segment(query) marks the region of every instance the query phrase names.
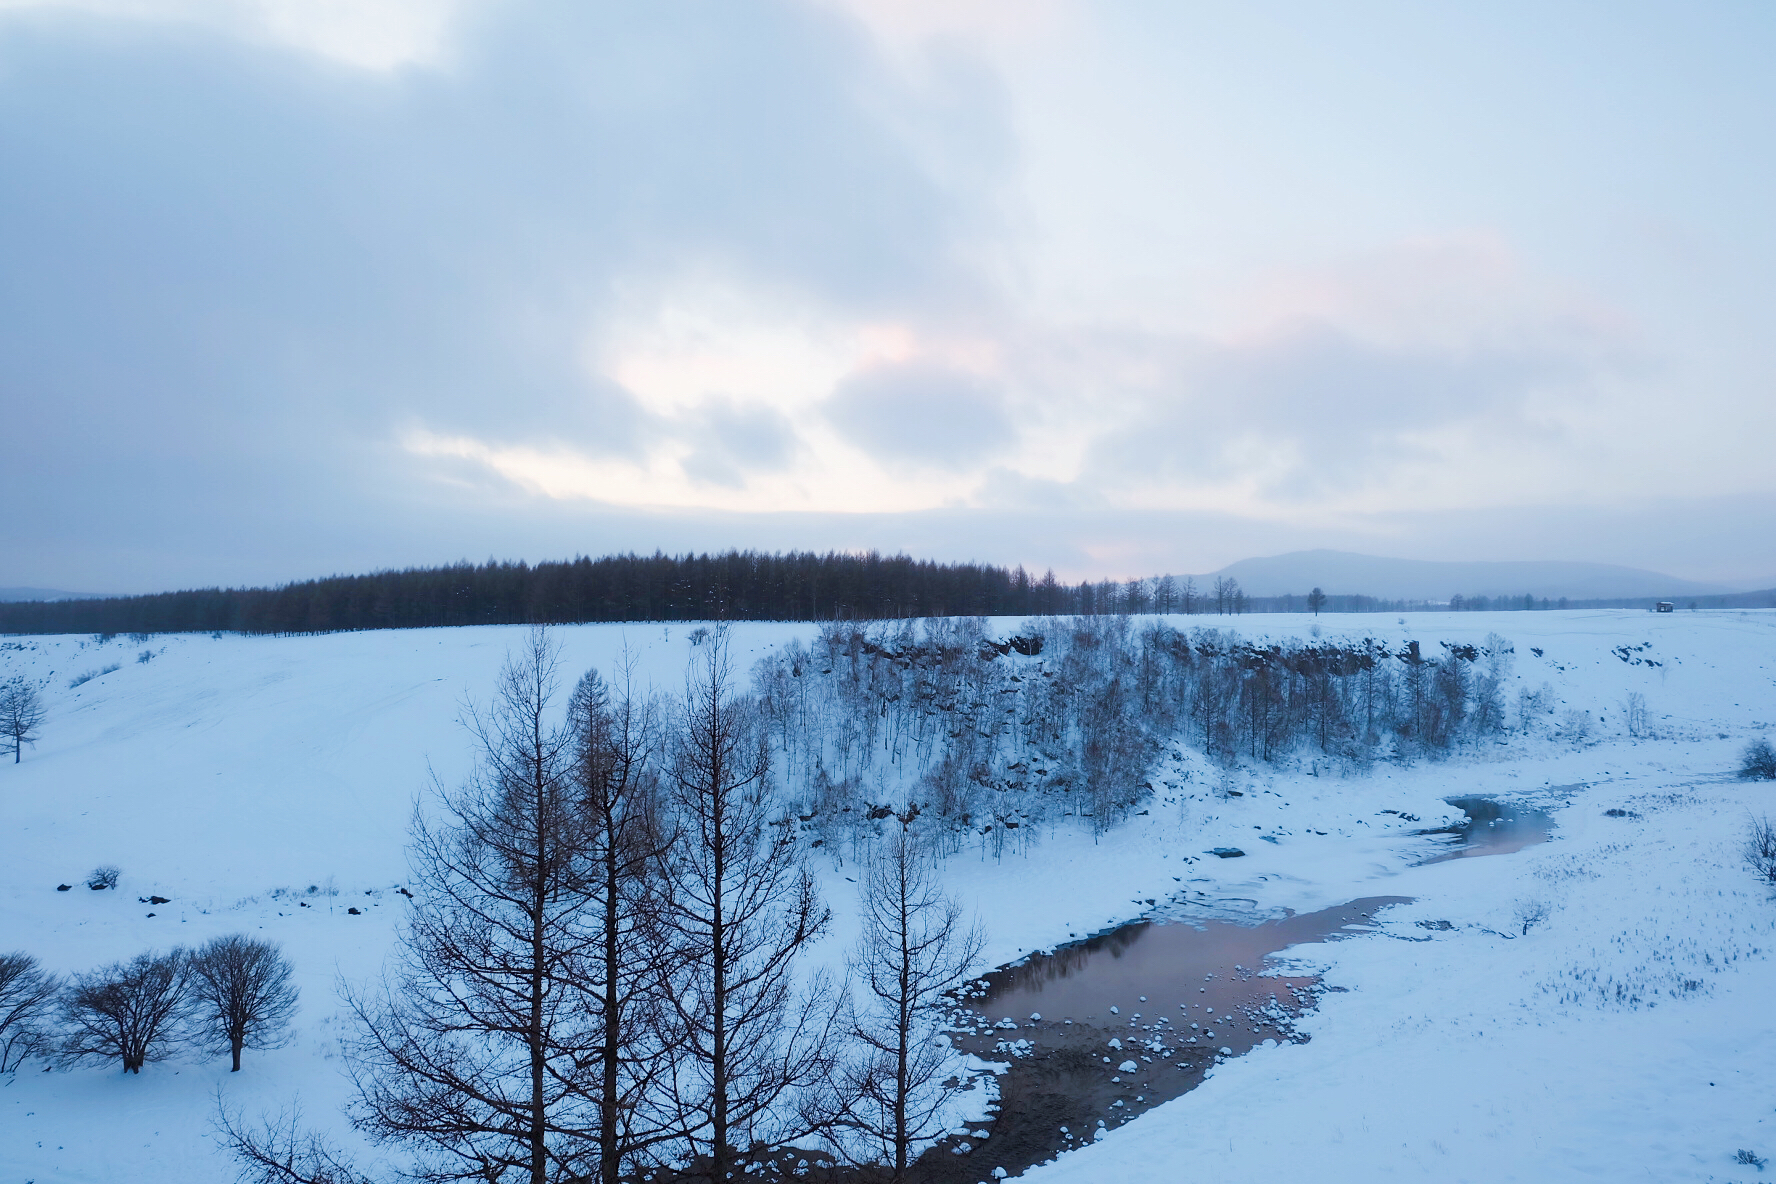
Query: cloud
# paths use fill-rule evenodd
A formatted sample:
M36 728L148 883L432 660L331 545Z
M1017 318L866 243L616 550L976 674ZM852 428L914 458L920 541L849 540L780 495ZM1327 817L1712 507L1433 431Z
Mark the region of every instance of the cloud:
M958 235L984 233L971 196L936 177L885 111L929 108L878 61L866 34L845 17L791 3L704 7L693 21L657 6L512 2L464 7L443 51L396 69L365 70L313 49L140 5L115 13L34 7L0 9L0 385L11 436L36 442L0 468L0 495L13 501L79 485L53 512L68 535L101 534L124 505L153 503L147 535L251 539L247 520L305 521L322 537L414 500L480 449L644 462L664 448L685 457L685 471L719 488L790 455L784 414L719 404L664 415L586 359L614 315L712 277L765 307L814 307L839 320L955 300L977 283L957 252ZM400 445L416 428L475 448L411 450Z
M1535 396L1581 376L1576 358L1529 349L1481 348L1460 351L1372 344L1325 324L1298 325L1268 340L1229 346L1202 345L1185 353L1143 404L1134 422L1096 441L1088 467L1093 478L1111 485L1182 483L1196 485L1253 482L1262 493L1296 500L1338 494L1393 477L1401 466L1439 458L1428 437L1456 425L1518 419Z
M826 415L852 445L887 463L952 470L977 468L1012 442L1014 433L1002 392L995 384L961 371L927 363L884 364L850 376L841 382L824 408Z
M768 406L742 406L729 399L714 399L694 410L686 435L692 443L692 450L680 462L684 472L695 480L730 488L740 488L747 472L780 470L788 465L798 440L787 416Z

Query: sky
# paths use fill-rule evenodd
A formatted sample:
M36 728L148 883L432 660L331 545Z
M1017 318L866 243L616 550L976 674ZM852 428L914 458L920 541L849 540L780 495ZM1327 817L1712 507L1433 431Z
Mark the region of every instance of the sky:
M1776 9L1765 4L1075 3L1068 0L822 0L643 4L522 0L0 0L0 541L0 584L126 593L472 560L738 548L866 549L1050 568L1071 579L1209 571L1240 558L1318 546L1419 559L1588 559L1761 588L1776 584L1776 280Z

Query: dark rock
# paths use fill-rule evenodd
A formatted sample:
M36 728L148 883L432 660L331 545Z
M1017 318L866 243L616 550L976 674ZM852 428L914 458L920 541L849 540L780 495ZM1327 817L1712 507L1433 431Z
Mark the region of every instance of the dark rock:
M1224 859L1244 856L1245 852L1239 848L1229 847L1219 847L1212 850L1210 853Z
M72 885L63 883L57 886L57 892L66 892L71 890Z
M152 905L158 905L170 903L170 898L157 895L152 895L148 897L138 898L140 903L148 903Z
M349 915L361 915L360 910L354 906L353 907L349 907L347 911Z
M1629 817L1629 812L1621 808L1611 808L1605 811L1605 816L1612 817Z

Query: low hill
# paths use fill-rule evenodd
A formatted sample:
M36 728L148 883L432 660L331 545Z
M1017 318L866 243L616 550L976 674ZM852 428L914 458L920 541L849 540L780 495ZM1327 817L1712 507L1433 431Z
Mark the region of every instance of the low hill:
M1540 599L1599 600L1690 597L1729 594L1740 590L1725 585L1692 581L1626 566L1562 561L1456 562L1388 558L1331 550L1312 550L1242 560L1215 572L1193 577L1206 589L1217 577L1235 578L1250 597L1271 597L1304 593L1317 585L1329 595L1359 595L1390 600L1443 602L1454 596L1521 597L1527 594Z

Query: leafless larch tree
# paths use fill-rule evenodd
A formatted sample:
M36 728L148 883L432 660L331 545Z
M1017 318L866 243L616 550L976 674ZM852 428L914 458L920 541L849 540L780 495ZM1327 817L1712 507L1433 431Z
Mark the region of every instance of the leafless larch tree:
M852 1018L851 1032L863 1056L849 1069L848 1109L843 1123L890 1166L894 1184L906 1179L914 1145L939 1133L947 1092L941 1084L952 1073L947 1048L939 1042L945 996L964 983L983 946L981 931L964 923L962 905L941 891L931 850L904 824L883 839L866 862L860 897L861 933L851 959L853 977L860 983L864 1001Z
M399 971L376 991L348 993L360 1027L347 1058L358 1093L353 1122L374 1138L410 1152L410 1174L428 1181L524 1179L532 1184L582 1177L596 1148L599 1119L590 1084L598 1037L592 1019L597 1002L582 973L597 933L588 923L598 886L587 819L572 772L573 734L550 720L559 667L556 646L538 629L502 672L492 707L465 713L480 754L479 772L457 791L436 787L433 814L416 811L411 851L413 906L400 940Z
M597 1109L597 1181L616 1184L645 1156L676 1138L681 1128L663 1092L670 1060L677 1050L663 989L671 977L677 951L657 920L660 903L656 873L670 846L671 830L661 808L657 760L663 739L659 706L633 693L633 656L625 652L620 669L621 688L615 698L595 669L583 676L570 699L568 717L573 740L571 772L586 821L593 913L585 920L595 939L585 958L583 973L592 1022L590 1052L596 1062L588 1088Z
M797 958L830 920L771 793L767 753L752 703L735 694L724 629L707 638L689 679L664 784L676 831L662 868L666 896L660 918L682 957L667 986L683 1048L673 1065L672 1095L698 1165L714 1181L727 1181L744 1149L801 1133L789 1113L796 1095L824 1079L837 1022L836 996L817 975L807 989L799 988Z
M0 684L0 734L12 747L16 764L20 762L23 745L36 739L38 729L47 716L38 691L20 674Z

